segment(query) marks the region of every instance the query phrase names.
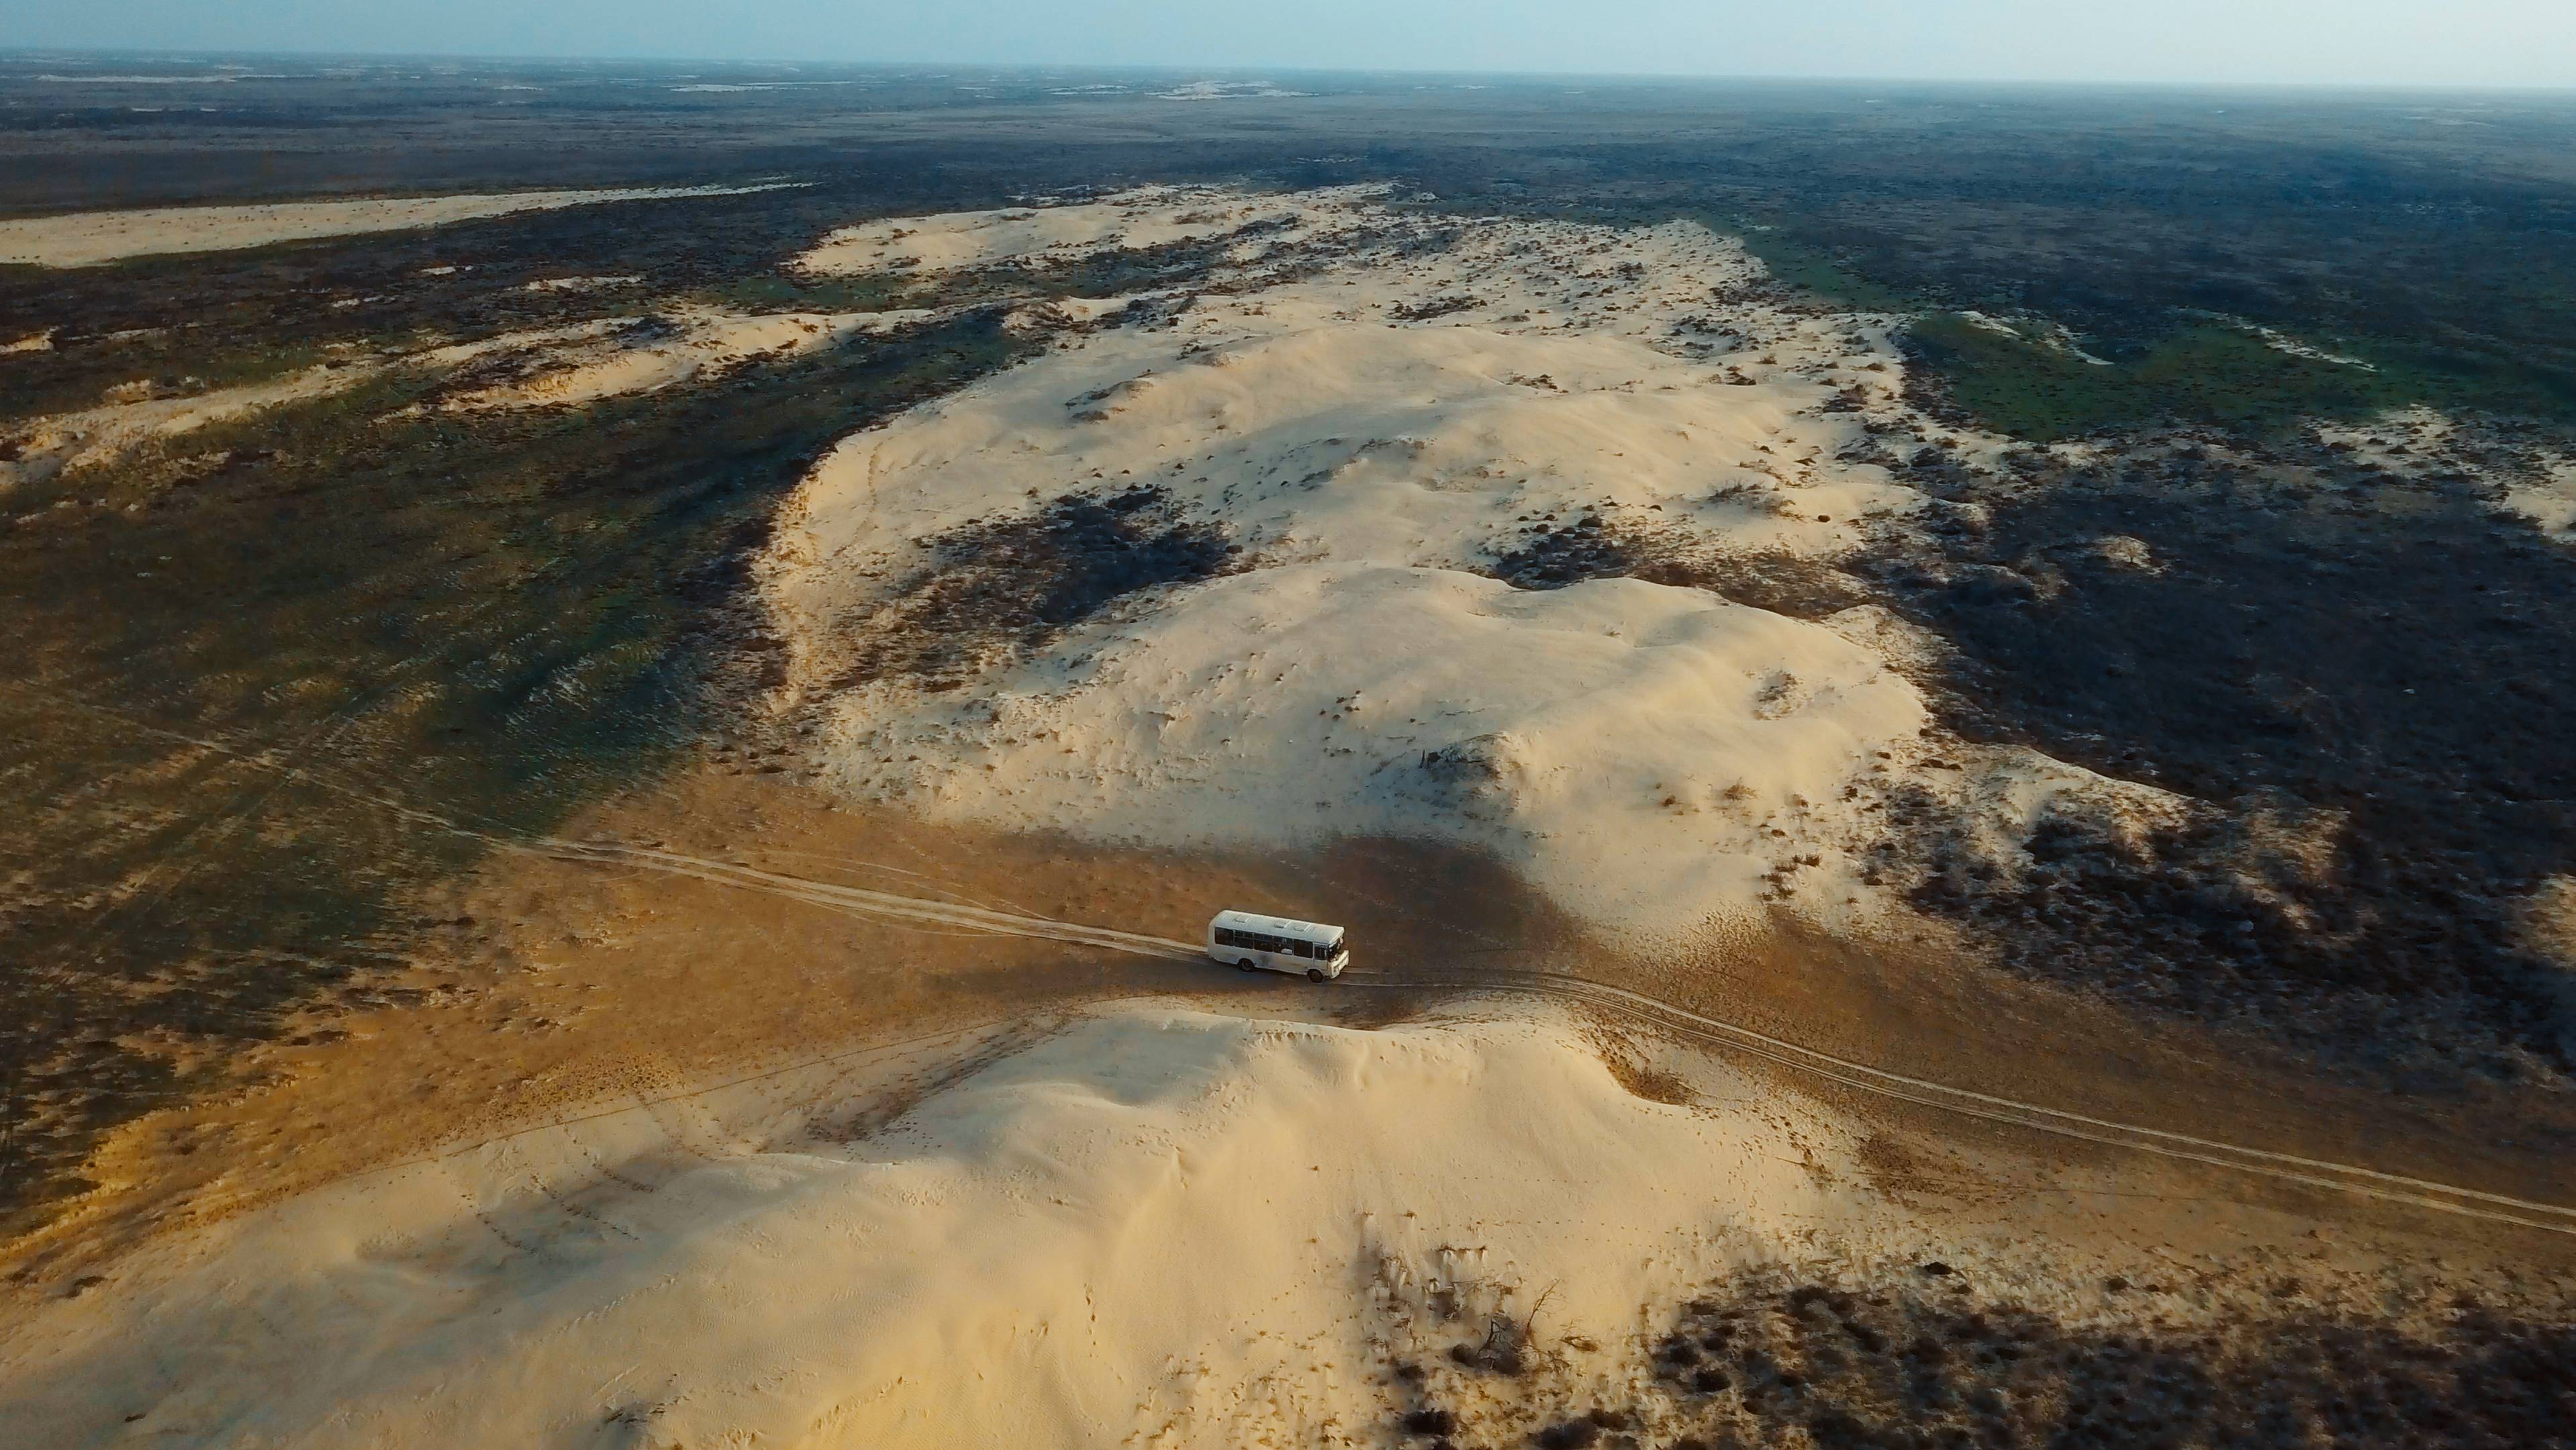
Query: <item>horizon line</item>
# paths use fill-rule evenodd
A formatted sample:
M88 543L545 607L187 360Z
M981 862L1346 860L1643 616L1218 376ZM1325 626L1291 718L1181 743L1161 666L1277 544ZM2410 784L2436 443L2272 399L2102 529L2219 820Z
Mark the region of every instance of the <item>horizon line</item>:
M1442 67L1359 67L1229 61L1215 62L1006 61L961 59L829 59L691 55L667 53L508 53L469 51L374 51L319 48L206 47L154 49L60 45L36 47L0 43L0 58L95 57L155 60L282 58L376 62L476 62L490 64L612 65L617 64L740 66L785 69L917 69L1011 71L1165 72L1179 74L1242 73L1363 78L1452 77L1518 82L1707 83L2033 87L2085 90L2198 90L2576 96L2576 80L2558 83L2463 81L2116 78L2048 76L1944 76L1894 73L1485 70Z

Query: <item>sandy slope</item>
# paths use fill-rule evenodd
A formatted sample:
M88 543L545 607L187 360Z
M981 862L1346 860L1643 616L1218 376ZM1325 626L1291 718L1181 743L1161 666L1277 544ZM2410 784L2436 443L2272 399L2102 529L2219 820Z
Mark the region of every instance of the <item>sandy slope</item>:
M463 390L448 400L450 406L469 409L574 404L679 385L709 374L754 363L776 363L933 317L927 310L829 314L815 313L743 314L695 306L680 306L650 318L626 318L587 328L578 336L559 338L524 335L481 347L479 352L512 351L528 354L526 372L510 381Z
M1928 719L1917 692L1866 651L1823 627L1627 579L1532 593L1457 571L1387 565L1289 564L1226 578L1117 632L1085 632L1067 647L1094 653L1087 667L1045 663L1009 673L977 698L930 704L884 727L852 719L843 746L904 791L944 805L971 794L1030 822L1077 820L1114 835L1152 840L1179 814L1203 836L1237 847L1325 833L1415 835L1427 819L1489 837L1562 902L1589 916L1676 928L1694 924L1710 900L1756 900L1782 850L1771 847L1773 822L1803 814L1794 802L1831 802L1872 746L1909 737ZM991 767L962 790L946 768L909 758L945 744L981 755ZM1802 821L1798 848L1817 844L1821 831Z
M374 364L354 360L302 369L268 381L172 397L149 397L147 383L124 391L145 394L131 397L115 391L97 407L0 425L0 435L14 446L0 463L0 497L24 481L51 476L59 471L109 462L153 442L175 438L208 426L294 403L330 396L356 386L380 371Z
M1008 262L1062 261L1108 247L1139 248L1225 236L1253 229L1272 240L1309 237L1344 226L1375 192L1363 187L1304 194L1292 200L1213 187L1148 187L1095 202L884 220L834 231L802 261L809 270L830 275L915 270L925 275Z
M2488 429L2468 427L2432 407L2418 406L2387 410L2361 423L2316 423L2313 430L2319 441L2349 454L2356 460L2404 477L2449 473L2494 480L2503 486L2492 501L2500 511L2528 520L2545 535L2562 539L2576 536L2576 457L2555 449L2518 442L2503 447Z
M701 187L552 191L74 213L0 221L0 264L72 267L99 265L130 257L239 249L287 241L425 227L527 211L620 201L738 194L767 187Z
M148 382L117 390L97 407L0 425L0 438L16 445L0 464L0 497L26 481L117 459L154 443L174 440L209 425L346 391L399 366L451 373L470 367L483 369L444 399L441 406L462 410L568 406L675 386L730 369L787 362L820 350L905 327L937 315L929 311L748 314L682 304L654 316L615 317L408 351L371 354L350 349L344 358L268 381L172 397L150 396Z
M2559 459L2539 475L2509 484L2503 506L2533 521L2544 533L2559 537L2576 536L2576 459Z
M2098 1269L2091 1249L1962 1239L1868 1186L1855 1134L1812 1103L1705 1061L1692 1067L1701 1107L1650 1102L1625 1090L1581 1027L1535 1008L1366 1032L1141 1003L1105 1011L940 1093L861 1142L834 1141L830 1073L594 1118L367 1178L172 1244L120 1270L116 1292L53 1302L7 1342L0 1387L32 1442L69 1448L145 1436L300 1445L1299 1445L1382 1442L1399 1408L1394 1362L1429 1363L1443 1403L1519 1402L1532 1386L1482 1379L1441 1359L1450 1344L1482 1338L1491 1311L1525 1318L1543 1293L1541 1394L1624 1397L1673 1298L1732 1266L1816 1255L1853 1267L1935 1251L2050 1303L2055 1273L2031 1273L2042 1248Z
M1910 530L1930 506L1870 460L1882 437L1945 440L1973 459L1999 444L1950 434L1907 409L1887 318L1805 312L1771 302L1742 247L1688 223L1635 230L1481 220L1454 232L1351 191L1230 201L1155 191L1076 208L909 219L827 243L807 264L830 269L880 262L893 237L948 266L1260 218L1223 290L1139 304L1042 358L843 443L808 479L777 532L764 585L806 682L832 719L822 757L843 788L954 818L1163 842L1307 840L1351 831L1427 835L1489 847L1596 923L1657 935L1748 927L1780 898L1839 925L1876 907L1858 858L1900 785L1956 802L2007 852L2048 809L2162 810L2159 797L2021 752L1966 753L1924 734L1930 713L1899 667L1921 663L1922 644L1876 615L1818 622L1725 604L1704 590L1625 580L1524 595L1482 576L1494 556L1594 515L1703 558L1838 558L1884 532ZM1188 516L1223 523L1252 572L1143 599L951 694L894 679L846 685L853 653L960 527L1139 484L1154 484Z

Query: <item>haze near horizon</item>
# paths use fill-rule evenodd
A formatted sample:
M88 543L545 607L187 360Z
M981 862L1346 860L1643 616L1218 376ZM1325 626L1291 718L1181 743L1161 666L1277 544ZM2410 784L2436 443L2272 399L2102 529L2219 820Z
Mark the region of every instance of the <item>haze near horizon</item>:
M251 9L199 0L107 0L26 14L0 28L0 47L844 62L1071 65L2066 82L2557 87L2576 85L2576 9L2542 0L2469 0L2443 7L2393 0L2184 0L2156 8L2037 0L1857 0L1828 10L1751 0L1622 0L1580 7L1560 0L1397 0L1394 4L1333 0L1264 12L1169 0L1110 0L1078 10L1029 0L965 0L938 7L783 0L721 14L667 0L560 0L534 5L475 0L416 10L308 0Z

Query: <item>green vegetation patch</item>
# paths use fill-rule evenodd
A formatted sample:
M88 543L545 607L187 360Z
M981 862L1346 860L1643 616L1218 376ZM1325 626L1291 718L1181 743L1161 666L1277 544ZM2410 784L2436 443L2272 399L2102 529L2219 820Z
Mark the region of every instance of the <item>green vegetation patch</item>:
M1756 259L1779 281L1851 310L1885 312L1915 312L1922 307L1920 299L1864 277L1827 250L1775 226L1739 222L1731 224L1696 216L1714 229L1736 234Z
M867 312L893 310L913 305L908 299L916 292L898 274L880 273L854 277L812 277L772 274L738 278L699 291L697 298L713 305L751 312L807 311L812 312Z
M2208 322L2174 332L2138 354L2104 366L2052 341L2012 335L1955 312L1918 318L1908 334L1912 352L1934 373L1948 402L1988 428L2040 443L2166 421L2216 424L2264 432L2311 416L2359 416L2412 400L2426 390L2414 370L2340 362L2285 351L2245 328Z

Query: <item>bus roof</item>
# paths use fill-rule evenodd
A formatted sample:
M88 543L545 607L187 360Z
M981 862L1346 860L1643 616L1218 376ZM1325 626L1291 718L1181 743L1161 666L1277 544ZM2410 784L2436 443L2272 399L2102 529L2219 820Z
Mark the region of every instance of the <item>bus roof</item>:
M1227 928L1256 931L1315 940L1329 940L1342 936L1345 930L1339 926L1248 912L1227 910L1217 913L1211 924L1212 928Z

